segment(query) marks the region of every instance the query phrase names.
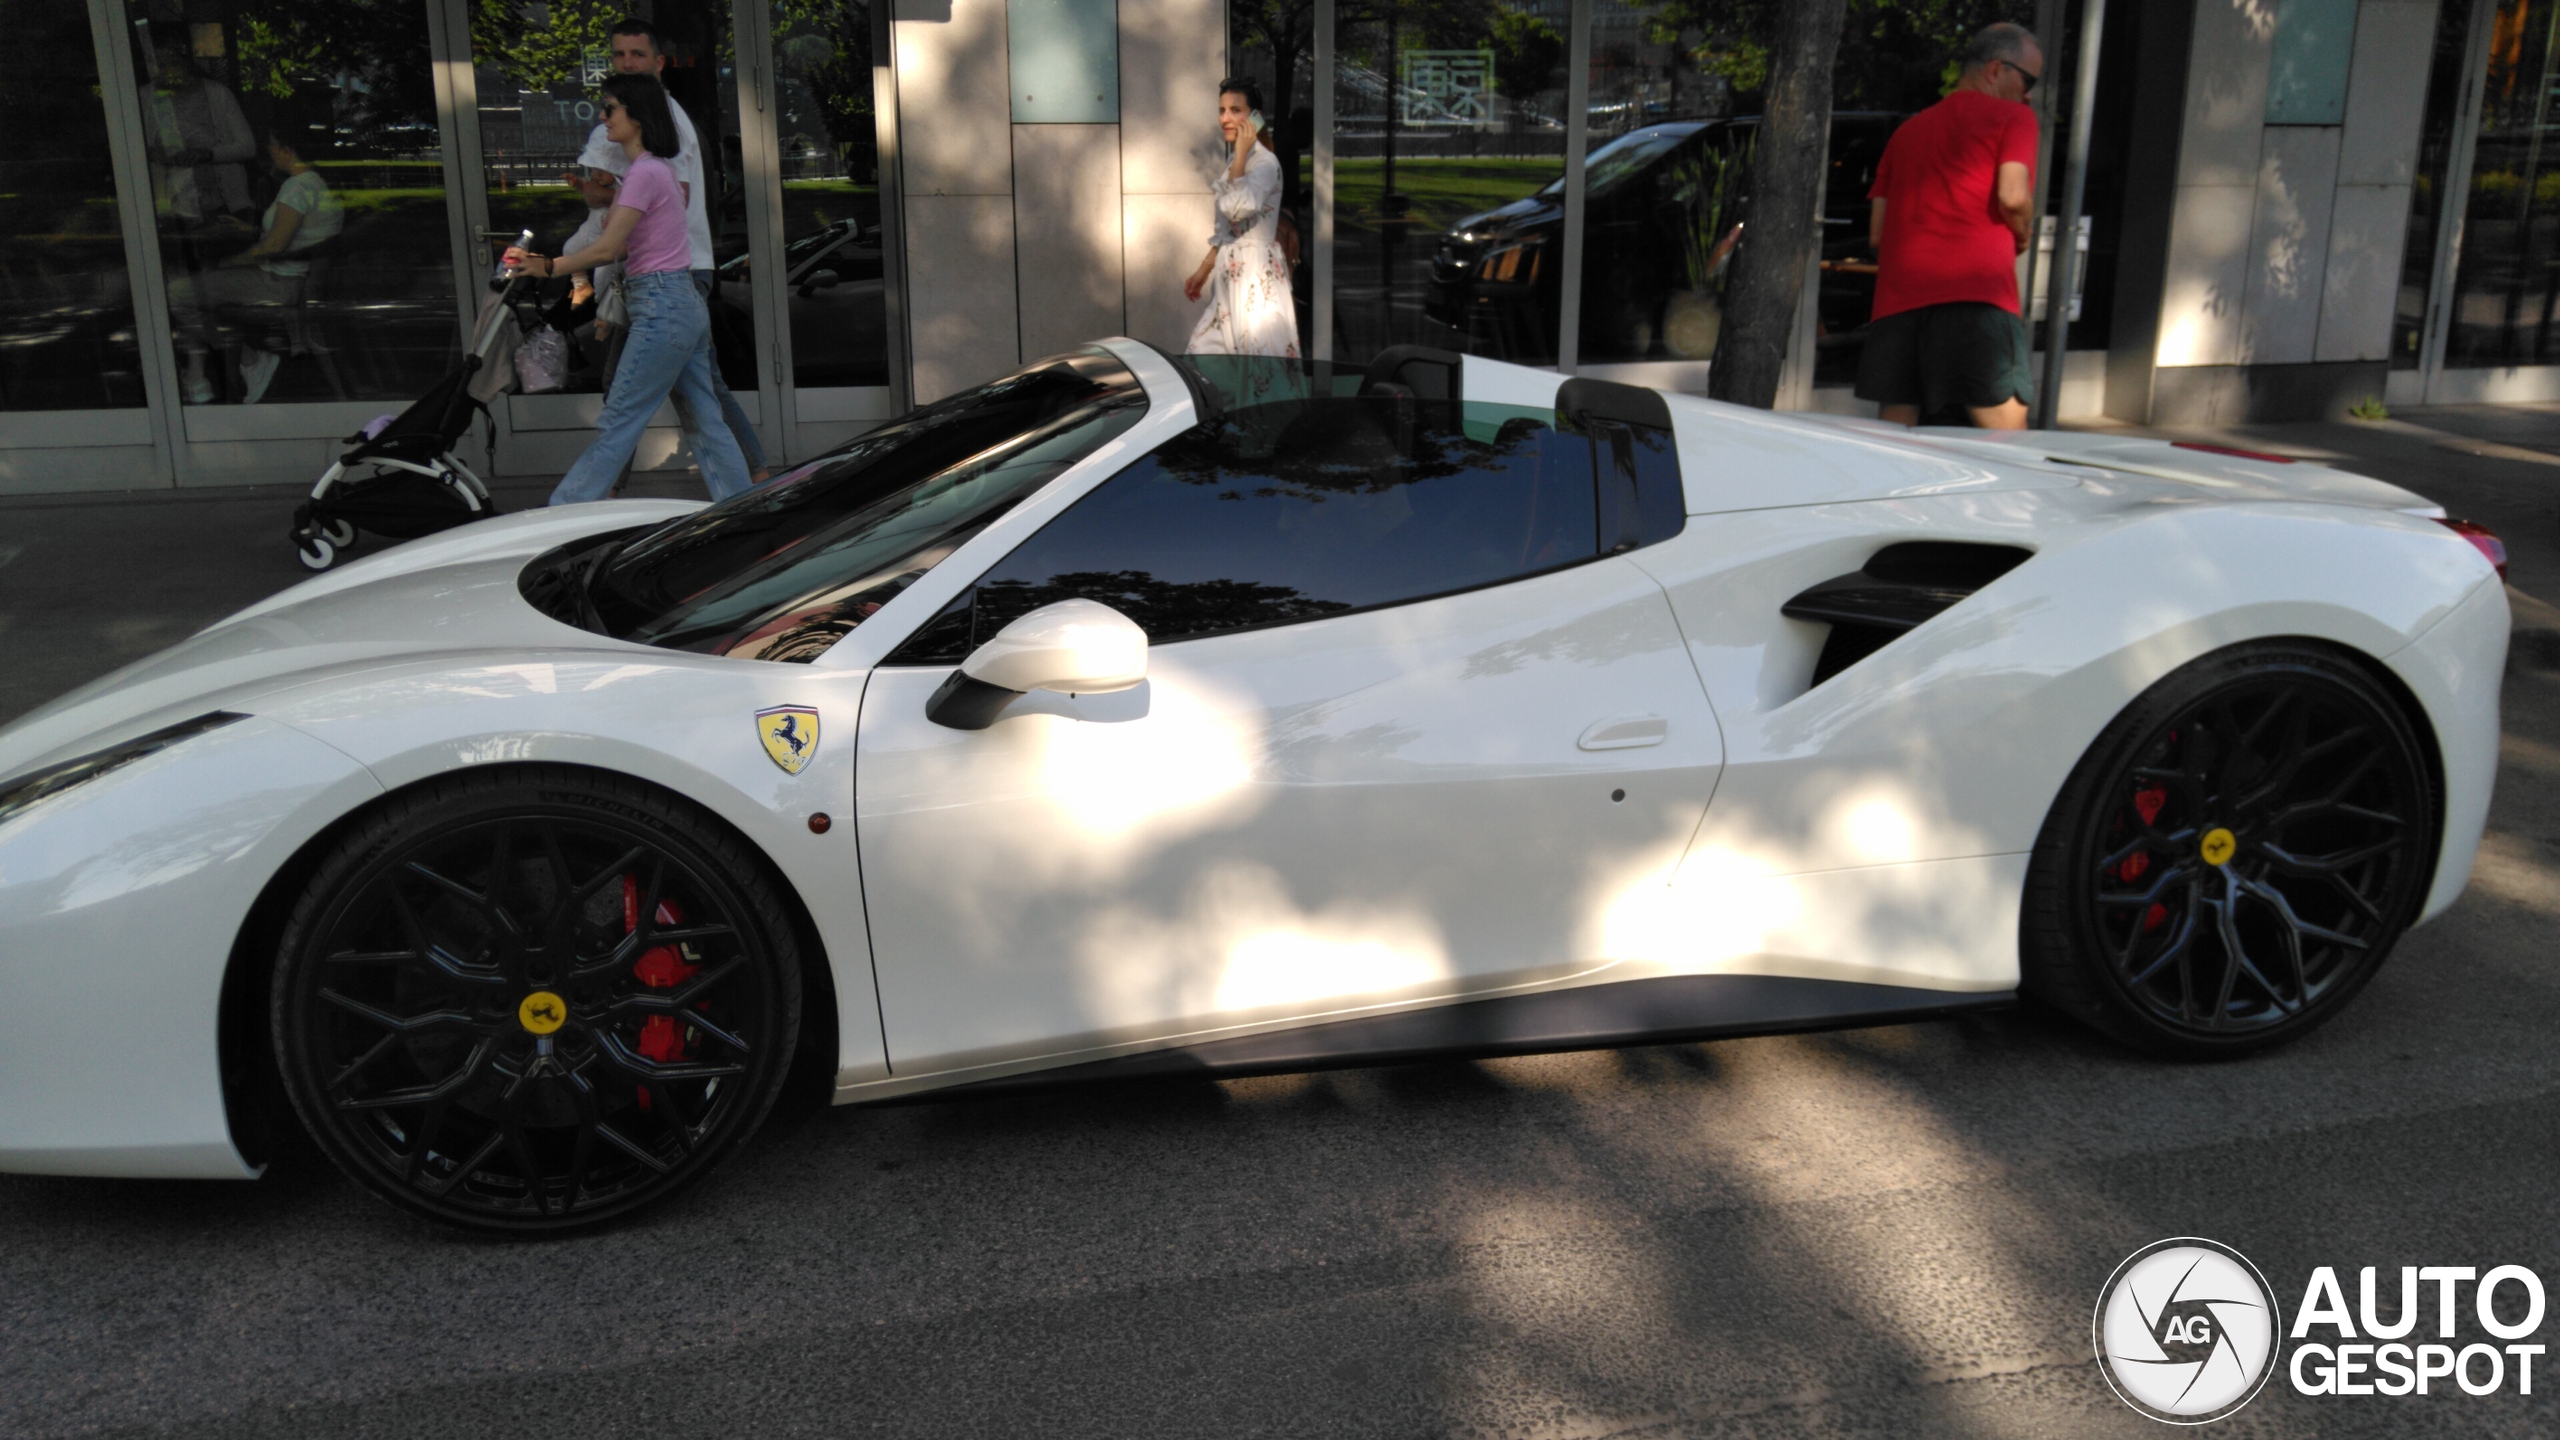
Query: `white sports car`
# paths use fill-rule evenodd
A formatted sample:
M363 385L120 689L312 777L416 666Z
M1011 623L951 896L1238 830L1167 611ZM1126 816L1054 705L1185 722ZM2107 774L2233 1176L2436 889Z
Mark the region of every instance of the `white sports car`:
M2137 1046L2221 1054L2291 1039L2339 1011L2400 938L2463 890L2489 804L2508 613L2488 537L2406 491L2315 464L2102 436L1923 431L1778 414L1415 350L1333 384L1111 340L920 409L729 503L613 502L504 517L412 543L284 592L0 730L0 1169L124 1176L250 1177L292 1116L358 1181L413 1211L484 1229L561 1230L631 1211L700 1176L756 1127L800 1057L848 1104L1108 1077L1289 1071L1442 1054L1525 1053L1939 1016L2036 995Z

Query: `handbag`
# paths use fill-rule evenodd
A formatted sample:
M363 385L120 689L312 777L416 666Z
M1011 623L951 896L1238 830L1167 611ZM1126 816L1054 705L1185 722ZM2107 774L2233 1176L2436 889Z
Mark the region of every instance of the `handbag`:
M522 392L528 394L552 393L564 389L568 360L568 339L558 330L546 325L535 330L521 345L515 358L516 370Z
M596 319L601 323L618 328L628 327L628 307L623 278L617 275L612 283L601 290L597 297Z

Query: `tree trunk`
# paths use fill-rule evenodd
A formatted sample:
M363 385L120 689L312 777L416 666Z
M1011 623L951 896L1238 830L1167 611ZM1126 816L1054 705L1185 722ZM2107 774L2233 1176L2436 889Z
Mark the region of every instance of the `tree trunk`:
M1819 244L1819 212L1828 168L1826 151L1834 59L1845 16L1846 0L1786 0L1776 11L1765 106L1751 171L1748 219L1729 271L1722 324L1710 374L1711 397L1766 409L1774 405L1812 248Z

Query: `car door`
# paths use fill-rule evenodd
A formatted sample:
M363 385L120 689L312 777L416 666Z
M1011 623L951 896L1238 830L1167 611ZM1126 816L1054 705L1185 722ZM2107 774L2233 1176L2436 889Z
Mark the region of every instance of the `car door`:
M1615 550L1639 527L1596 481L1592 441L1524 418L1435 429L1425 404L1364 398L1295 402L1242 413L1215 439L1194 431L1106 481L993 567L872 675L860 717L857 804L862 875L891 1064L901 1074L998 1064L1537 984L1609 962L1646 893L1663 885L1702 815L1720 765L1720 736L1661 589ZM959 658L1017 614L1071 595L1110 603L1150 631L1150 680L1118 695L1027 694L986 730L950 730L925 718L926 702ZM1669 505L1646 511L1679 525L1675 471Z

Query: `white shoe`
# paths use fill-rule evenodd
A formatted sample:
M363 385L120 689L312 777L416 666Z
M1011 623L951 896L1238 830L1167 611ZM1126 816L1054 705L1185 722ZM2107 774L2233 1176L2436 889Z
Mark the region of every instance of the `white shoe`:
M240 367L245 388L241 404L255 404L264 396L280 366L282 358L272 351L258 350L243 360Z
M182 380L184 403L192 405L200 405L212 402L215 397L215 391L208 377L199 376Z

